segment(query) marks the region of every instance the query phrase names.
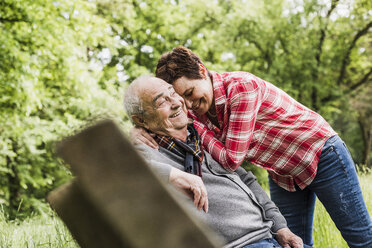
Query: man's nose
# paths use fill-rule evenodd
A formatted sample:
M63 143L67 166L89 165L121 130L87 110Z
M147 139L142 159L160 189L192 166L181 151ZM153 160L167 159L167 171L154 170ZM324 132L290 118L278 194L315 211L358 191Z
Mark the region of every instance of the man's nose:
M177 109L178 108L182 105L180 99L175 98L171 98L170 100L171 104L171 106L173 109Z

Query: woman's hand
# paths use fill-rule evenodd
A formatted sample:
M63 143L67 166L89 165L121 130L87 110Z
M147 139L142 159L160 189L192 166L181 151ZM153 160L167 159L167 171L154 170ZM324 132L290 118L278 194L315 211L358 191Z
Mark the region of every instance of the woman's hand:
M304 247L302 239L293 233L291 232L289 228L282 228L277 231L276 237L275 237L280 245L287 248L287 247L296 248L302 248Z
M205 187L203 182L200 177L189 173L187 173L175 168L172 168L170 174L169 179L170 183L174 185L175 187L179 189L193 200L195 205L199 210L203 209L207 214L208 210L208 200L207 191Z
M159 149L159 147L157 143L153 138L154 134L147 132L144 128L140 127L133 127L130 131L130 136L131 142L135 145L140 144L144 144L150 147L155 149Z

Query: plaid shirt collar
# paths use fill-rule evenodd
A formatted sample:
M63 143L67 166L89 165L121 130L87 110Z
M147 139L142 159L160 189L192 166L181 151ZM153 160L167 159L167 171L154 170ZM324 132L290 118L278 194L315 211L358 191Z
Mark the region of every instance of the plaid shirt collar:
M200 141L198 133L193 124L189 124L187 128L188 136L186 142L184 142L178 139L172 138L174 137L156 135L155 139L160 146L184 158L185 158L185 171L191 173L201 176L201 164L204 157L204 153L200 145Z

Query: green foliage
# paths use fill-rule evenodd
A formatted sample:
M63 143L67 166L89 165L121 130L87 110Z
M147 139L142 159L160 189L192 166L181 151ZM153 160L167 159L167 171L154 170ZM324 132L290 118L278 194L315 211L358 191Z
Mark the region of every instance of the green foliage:
M369 99L371 86L371 32L372 2L367 0L345 1L319 1L311 0L297 1L277 0L273 1L233 0L228 1L166 0L122 0L118 1L102 0L33 0L2 0L0 4L0 164L0 203L11 218L35 211L42 211L42 202L47 192L72 177L68 169L53 153L53 142L83 126L99 116L112 116L127 129L130 125L122 111L121 96L123 85L140 75L153 72L160 55L178 45L189 47L201 57L209 69L218 71L245 70L277 85L305 105L322 114L334 127L346 141L357 163L369 164L371 160L370 135L372 128L369 119L372 104L361 104ZM257 172L260 181L264 181L265 175Z
M257 180L258 183L265 189L269 190L268 179L268 174L266 170L264 169L247 162L243 162L243 164L241 165L245 170L250 171L256 176Z
M101 74L91 70L87 52L99 46L115 47L115 43L110 34L108 23L102 18L95 16L95 5L84 1L46 1L3 1L0 6L0 40L1 44L0 49L2 60L0 67L0 137L0 178L0 201L11 218L23 213L41 210L40 205L36 199L44 199L47 192L70 178L71 174L55 156L53 152L54 141L69 134L91 117L104 112L109 111L121 118L118 89L108 82L104 90L98 83Z

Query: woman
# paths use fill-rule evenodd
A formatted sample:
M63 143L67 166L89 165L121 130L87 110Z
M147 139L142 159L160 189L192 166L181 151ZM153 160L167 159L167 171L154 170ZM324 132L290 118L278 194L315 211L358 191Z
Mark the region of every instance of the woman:
M326 121L319 115L296 101L274 85L246 72L217 73L207 70L200 58L188 49L183 47L178 47L163 55L157 65L156 76L172 84L176 92L184 98L189 111L189 115L193 118L204 148L224 167L229 170L235 170L245 160L268 170L271 197L287 220L289 228L308 245L313 246L312 227L316 195L323 204L350 247L372 247L372 223L364 201L352 159L344 143Z

